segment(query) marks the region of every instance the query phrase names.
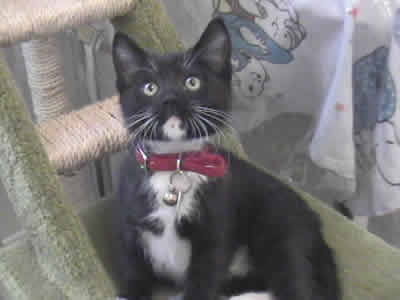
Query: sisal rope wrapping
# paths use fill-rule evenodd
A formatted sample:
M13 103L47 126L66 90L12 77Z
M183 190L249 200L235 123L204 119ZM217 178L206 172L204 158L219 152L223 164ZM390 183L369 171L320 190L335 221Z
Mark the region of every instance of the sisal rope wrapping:
M0 0L0 46L7 46L17 42L24 41L36 38L41 37L83 24L87 24L95 21L122 15L134 8L137 0L33 0Z
M64 63L61 54L57 45L57 41L56 37L52 36L45 39L34 40L21 44L22 51L25 61L27 76L31 93L35 116L38 122L41 122L58 116L66 112L71 111L72 107L71 103L66 95L66 90L64 76Z
M100 158L106 154L117 152L127 147L129 140L129 135L124 125L119 105L119 99L117 95L111 98L88 106L84 108L45 122L40 123L38 126L39 133L43 144L48 154L51 164L61 173L72 170L76 170L84 165L89 161Z

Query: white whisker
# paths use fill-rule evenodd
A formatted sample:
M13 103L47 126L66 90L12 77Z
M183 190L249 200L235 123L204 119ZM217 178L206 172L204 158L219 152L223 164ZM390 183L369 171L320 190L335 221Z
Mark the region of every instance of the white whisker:
M127 125L128 130L129 129L135 126L141 122L145 121L150 118L148 117L143 117Z
M129 117L125 118L126 120L130 120L138 117L147 115L151 115L151 113L149 112L143 112L139 113L136 113L132 115Z
M144 130L143 139L146 140L148 139L148 135L155 121L155 117L154 116L150 119L152 120L149 122Z
M198 137L201 138L202 136L201 131L197 123L196 119L192 119L194 120L190 120L192 121L194 126L195 126L195 131L197 135L198 133Z
M147 111L140 111L136 113L129 117L125 118L125 121L130 121L138 118L144 116L148 116L149 118L152 114L151 112Z
M201 111L213 113L213 114L221 116L225 118L226 119L230 120L232 119L232 115L226 112L220 110L214 109L208 107L200 106L196 106L193 108L197 111Z
M238 136L238 132L237 131L225 118L219 117L215 115L205 112L198 112L199 115L203 115L204 117L208 117L213 119L217 121L229 129L233 135Z
M151 122L153 122L156 117L154 116L149 119L145 121L145 123L141 125L136 129L135 130L133 134L134 135L132 141L133 144L141 143L145 137L143 135L146 129Z
M225 139L226 139L226 137L222 130L214 123L209 120L208 120L204 117L199 114L197 116L211 127L216 131L216 133Z
M196 135L195 128L193 124L193 120L191 119L189 119L188 122L190 131L193 135L195 137Z
M201 116L197 114L198 115L194 115L194 120L196 120L198 124L204 131L205 137L208 142L209 136L207 128L204 123L199 117Z
M200 108L194 110L197 112L207 114L220 118L224 119L227 122L231 123L232 121L232 116L224 112L216 110L210 109L205 109L200 107Z
M150 139L154 139L154 132L158 125L159 121L157 120L153 123L152 128L150 135Z

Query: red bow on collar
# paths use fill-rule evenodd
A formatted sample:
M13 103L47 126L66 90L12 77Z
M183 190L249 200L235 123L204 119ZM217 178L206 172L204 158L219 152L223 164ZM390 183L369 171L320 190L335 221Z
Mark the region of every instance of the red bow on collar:
M172 153L174 154L152 154L148 156L138 148L136 150L136 158L139 163L146 168L153 171L173 171L178 170L195 172L210 177L223 177L226 173L228 169L228 164L225 158L221 155L212 151L208 146L202 150L194 152L188 152L180 154ZM179 158L181 159L179 165Z

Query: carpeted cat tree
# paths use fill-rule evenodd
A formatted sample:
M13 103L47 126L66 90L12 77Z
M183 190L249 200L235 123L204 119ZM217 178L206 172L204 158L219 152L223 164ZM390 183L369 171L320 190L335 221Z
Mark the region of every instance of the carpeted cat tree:
M123 126L117 103L118 95L74 112L59 115L68 106L62 97L48 97L48 103L41 103L47 117L54 110L52 117L43 119L38 125L34 125L29 117L21 97L10 75L4 57L0 55L0 176L24 230L16 235L0 248L0 280L8 292L7 299L69 300L76 299L114 299L116 295L116 282L108 259L110 254L107 239L109 227L106 221L110 199L89 208L78 216L64 201L58 174L78 169L89 161L125 149L129 137ZM161 2L157 0L74 0L54 1L15 0L3 2L0 23L0 45L5 46L22 41L36 39L39 44L49 42L48 36L58 31L106 18L112 18L115 27L136 37L143 46L162 52L183 48ZM318 200L298 191L320 216L323 222L325 237L335 251L340 268L341 281L344 288L344 300L396 300L400 298L400 252L330 209ZM244 156L239 144L233 139L221 141L229 148ZM52 100L60 102L56 105L50 105ZM58 87L64 84L59 80Z

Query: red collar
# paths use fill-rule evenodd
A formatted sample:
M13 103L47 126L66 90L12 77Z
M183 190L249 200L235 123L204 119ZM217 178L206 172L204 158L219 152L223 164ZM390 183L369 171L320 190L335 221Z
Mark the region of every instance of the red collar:
M152 154L147 156L145 153L138 148L136 150L136 158L139 164L152 171L174 171L179 169L179 157L181 157L180 166L180 170L195 172L210 177L223 177L226 173L228 169L228 164L226 160L222 155L215 152L210 147L206 147L200 151L192 152L187 152L180 154L175 153L171 154Z

